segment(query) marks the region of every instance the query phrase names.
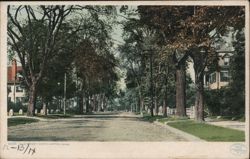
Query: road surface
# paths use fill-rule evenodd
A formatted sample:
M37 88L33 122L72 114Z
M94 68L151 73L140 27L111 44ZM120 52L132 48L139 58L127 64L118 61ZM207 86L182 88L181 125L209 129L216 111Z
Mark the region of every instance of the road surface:
M167 129L149 122L143 121L138 116L128 113L121 113L117 114L105 114L97 115L79 116L78 118L58 119L54 119L42 120L38 122L34 123L27 124L14 126L8 128L8 140L11 141L187 141L187 139Z

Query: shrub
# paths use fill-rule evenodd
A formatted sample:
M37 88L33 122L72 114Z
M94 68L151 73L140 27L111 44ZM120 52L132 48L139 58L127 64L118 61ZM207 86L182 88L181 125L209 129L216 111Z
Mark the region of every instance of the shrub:
M13 109L14 112L19 112L20 109L22 109L24 113L25 112L27 111L27 106L20 102L15 103L10 101L8 101L8 105L7 109L9 113L10 109Z
M205 104L208 109L210 113L210 115L216 116L217 115L221 115L225 116L225 115L229 116L233 115L234 116L240 115L244 115L245 106L244 101L244 95L242 98L242 95L237 92L233 91L232 90L232 89L224 87L224 88L213 90L206 90L205 93Z

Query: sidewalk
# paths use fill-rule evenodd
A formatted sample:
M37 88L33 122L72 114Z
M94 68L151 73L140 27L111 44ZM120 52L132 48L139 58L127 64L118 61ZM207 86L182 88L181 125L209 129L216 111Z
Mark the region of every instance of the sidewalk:
M27 116L7 116L7 119L14 118L24 118L37 119L41 121L48 121L51 119L45 119L40 117L34 116L33 117Z
M237 130L245 131L245 122L233 121L206 121L207 124L209 124L223 127L228 128L234 129Z

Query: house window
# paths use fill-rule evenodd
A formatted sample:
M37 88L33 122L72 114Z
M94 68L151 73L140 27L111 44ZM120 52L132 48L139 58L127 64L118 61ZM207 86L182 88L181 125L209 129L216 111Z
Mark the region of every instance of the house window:
M215 83L216 81L216 73L215 72L211 74L210 77L210 83Z
M228 71L224 71L220 72L220 81L223 82L228 82L229 80L229 75Z
M23 88L19 86L16 86L16 92L23 92Z
M229 57L225 57L224 60L224 65L227 65L225 66L229 65L230 58Z

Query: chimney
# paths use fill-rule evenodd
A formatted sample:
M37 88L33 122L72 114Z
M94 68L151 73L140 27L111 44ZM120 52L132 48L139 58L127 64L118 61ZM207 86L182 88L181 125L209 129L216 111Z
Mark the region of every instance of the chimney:
M10 72L12 72L11 76L11 80L13 80L14 82L17 72L17 66L16 59L13 59L12 62L12 71Z

